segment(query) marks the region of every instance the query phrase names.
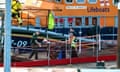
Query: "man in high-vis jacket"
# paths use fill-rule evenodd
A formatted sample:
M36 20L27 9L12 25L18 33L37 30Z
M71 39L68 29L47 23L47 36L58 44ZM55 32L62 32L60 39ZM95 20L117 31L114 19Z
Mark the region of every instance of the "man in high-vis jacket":
M71 57L77 57L76 47L77 49L77 47L75 34L74 33L70 33L69 42L70 40L71 50Z
M19 25L21 26L22 24L22 20L20 16L20 12L22 7L21 3L17 0L12 0L11 6L12 5L11 11L12 13L12 17L17 19Z

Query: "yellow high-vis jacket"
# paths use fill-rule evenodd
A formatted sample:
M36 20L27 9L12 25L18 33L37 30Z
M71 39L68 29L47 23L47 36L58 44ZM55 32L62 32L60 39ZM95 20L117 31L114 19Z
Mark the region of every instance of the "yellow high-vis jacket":
M11 9L12 13L18 13L19 10L21 10L22 6L20 2L16 0L12 0L11 5L12 5Z

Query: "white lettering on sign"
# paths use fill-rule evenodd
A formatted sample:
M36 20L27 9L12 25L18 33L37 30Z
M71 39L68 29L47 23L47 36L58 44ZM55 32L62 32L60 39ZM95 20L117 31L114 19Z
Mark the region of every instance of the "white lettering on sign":
M28 42L29 41L25 41L19 40L18 41L12 40L12 45L16 47L23 47L27 46Z
M87 6L66 6L66 9L87 9Z

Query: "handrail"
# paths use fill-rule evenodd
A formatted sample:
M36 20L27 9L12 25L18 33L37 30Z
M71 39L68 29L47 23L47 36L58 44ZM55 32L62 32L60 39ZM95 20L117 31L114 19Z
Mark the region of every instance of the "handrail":
M62 11L62 9L43 9L31 8L24 8L26 9L21 9L22 11L26 10L30 11L28 10L35 10L46 11L51 11L49 10L54 11Z

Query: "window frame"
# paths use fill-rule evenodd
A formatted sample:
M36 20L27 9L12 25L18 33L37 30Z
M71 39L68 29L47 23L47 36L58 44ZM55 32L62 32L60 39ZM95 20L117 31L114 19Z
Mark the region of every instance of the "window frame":
M90 2L90 0L88 0L88 3L91 4L95 4L99 1L97 0L95 1L97 2Z
M58 19L59 25L60 27L64 27L65 23L65 18L63 17L59 17L59 21ZM60 19L64 20L63 21L61 24Z
M61 2L54 0L56 3L61 3L63 1L61 0L59 1Z
M85 18L85 26L89 26L89 17L87 15ZM87 23L86 21L87 19Z
M65 0L64 0L66 4L73 4L74 2L74 0L71 1L73 2L70 3Z
M79 4L83 4L87 1L85 0L83 1L85 2L79 2L76 0L76 3Z
M98 19L95 15L93 18L92 16L92 25L94 25L94 26L97 25L98 21ZM94 24L94 20L97 20L95 22L97 23Z
M82 21L82 17L76 17L75 20L75 26L82 26ZM76 24L78 19L79 20L81 21L79 24Z
M118 6L118 3L114 3L116 2L113 0L112 2L114 6Z

